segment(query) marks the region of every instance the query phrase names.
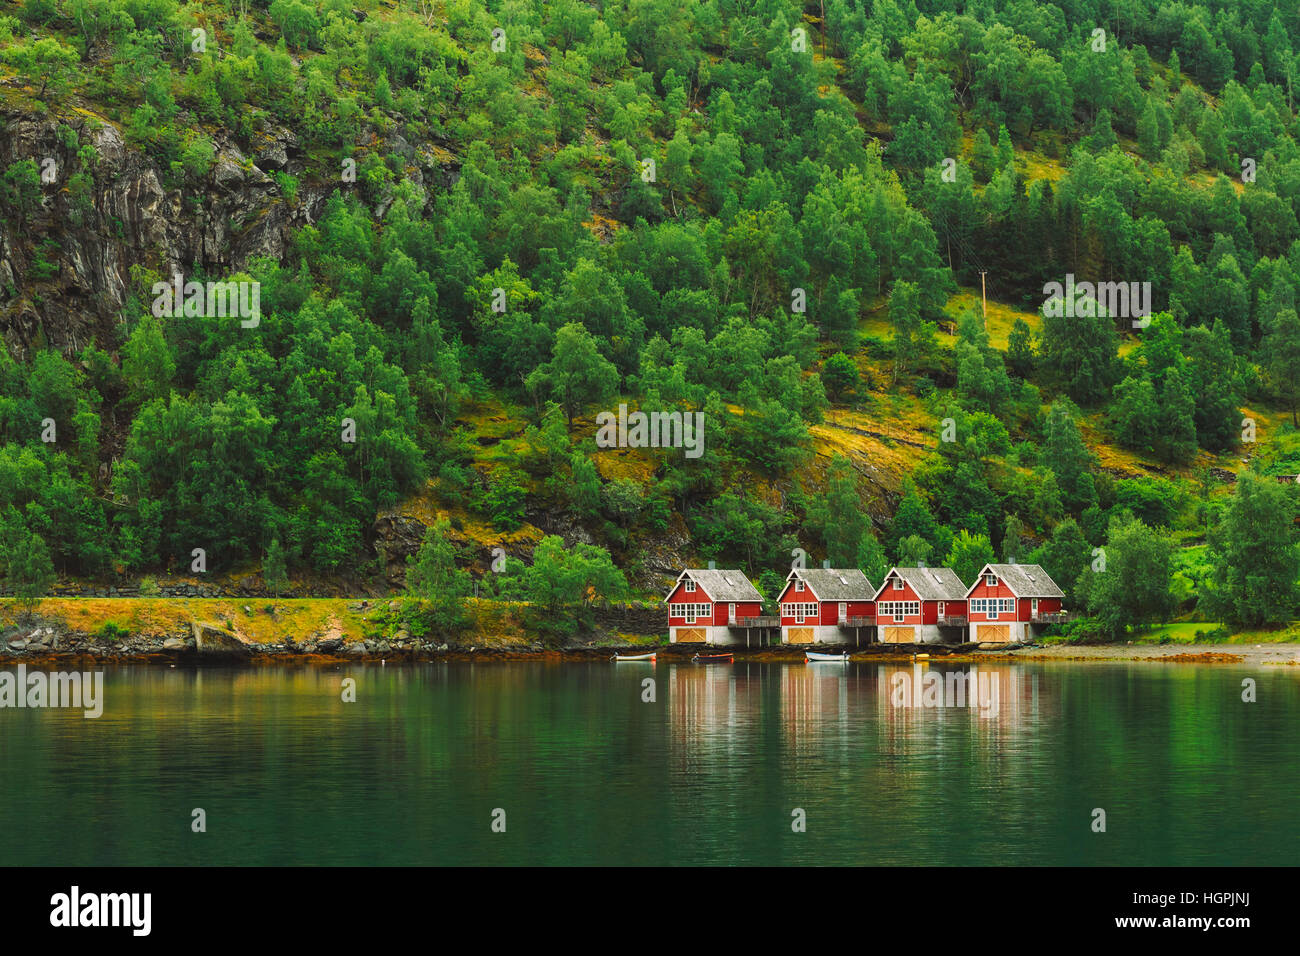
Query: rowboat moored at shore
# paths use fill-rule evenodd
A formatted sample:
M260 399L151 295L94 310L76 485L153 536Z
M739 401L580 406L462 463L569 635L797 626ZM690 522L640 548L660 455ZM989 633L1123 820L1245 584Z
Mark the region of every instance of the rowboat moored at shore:
M656 653L652 652L651 653L635 655L623 655L617 654L613 655L612 660L619 662L626 662L630 661L639 662L650 661L652 662L656 660Z
M809 651L805 653L805 663L820 662L848 663L849 657L848 653L840 654L835 654L819 653Z
M703 663L710 663L733 662L734 658L733 654L727 653L725 654L715 654L705 655L697 654L692 657L692 660Z

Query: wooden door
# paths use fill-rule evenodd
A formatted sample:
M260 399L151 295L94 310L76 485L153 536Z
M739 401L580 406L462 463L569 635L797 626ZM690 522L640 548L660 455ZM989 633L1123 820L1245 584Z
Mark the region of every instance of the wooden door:
M1009 625L998 625L982 624L977 626L977 636L979 642L1009 642L1011 638Z

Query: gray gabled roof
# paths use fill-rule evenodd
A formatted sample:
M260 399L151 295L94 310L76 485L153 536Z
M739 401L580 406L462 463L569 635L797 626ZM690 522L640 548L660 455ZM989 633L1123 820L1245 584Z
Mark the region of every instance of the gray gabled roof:
M876 590L862 571L856 568L842 569L806 568L792 570L786 581L803 580L815 597L821 601L839 601L872 600Z
M1036 564L989 564L984 567L966 594L972 592L986 573L993 573L1006 583L1016 596L1022 598L1064 598L1064 593L1042 567Z
M733 569L685 569L679 577L672 590L676 590L678 584L685 578L695 581L714 602L762 602L762 596L743 572Z
M944 567L933 568L925 567L901 568L896 567L892 569L875 595L879 599L884 593L891 576L897 575L910 585L920 600L964 600L969 589L951 569Z

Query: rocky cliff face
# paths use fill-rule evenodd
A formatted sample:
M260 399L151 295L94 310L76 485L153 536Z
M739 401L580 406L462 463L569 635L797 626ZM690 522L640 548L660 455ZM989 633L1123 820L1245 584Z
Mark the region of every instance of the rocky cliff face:
M130 290L132 267L143 266L167 278L178 272L187 276L198 270L213 278L241 270L252 256L283 257L293 231L317 218L332 188L303 182L293 205L286 201L270 172L280 170L295 174L303 172L303 158L293 134L284 130L268 132L264 145L249 156L227 136L217 136L215 161L204 180L187 189L163 187L167 177L154 158L128 145L120 129L108 119L85 110L42 115L12 107L0 107L0 171L21 160L31 160L45 173L38 205L23 217L9 212L0 223L0 332L13 355L21 359L32 346L43 343L71 355L111 327ZM94 183L86 197L75 196L68 183L78 171L89 175ZM92 145L97 159L87 166L78 161L78 149Z

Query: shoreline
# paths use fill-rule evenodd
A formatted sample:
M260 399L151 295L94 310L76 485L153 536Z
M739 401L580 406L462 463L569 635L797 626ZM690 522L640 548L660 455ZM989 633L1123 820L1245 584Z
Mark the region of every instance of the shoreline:
M579 633L544 641L527 625L522 604L471 599L469 627L439 635L421 633L408 618L409 606L401 599L310 598L247 603L226 598L43 598L24 613L13 599L0 597L0 660L56 666L72 660L198 666L208 663L299 664L528 661L549 663L611 660L612 655L655 652L661 661L687 661L696 653L731 653L737 662L802 662L806 650L849 655L852 662L931 660L971 661L1138 661L1216 663L1291 664L1300 661L1300 628L1275 632L1281 640L1267 640L1271 633L1244 634L1222 641L1195 640L1205 635L1185 624L1167 635L1158 631L1140 639L1102 644L1069 644L1050 638L1026 645L914 644L717 646L695 643L669 644L662 610L632 604L594 610L588 627Z
M690 663L695 653L731 654L735 663L801 663L805 647L788 645L757 648L724 648L701 645L655 645L640 644L555 647L447 646L367 650L362 642L319 650L276 646L135 648L82 639L67 647L14 647L7 643L0 645L0 668L21 663L43 668L72 664L149 664L169 666L280 666L287 665L332 666L361 663L391 665L446 663L530 662L537 663L609 663L616 653L656 653L659 663ZM999 662L1122 662L1224 664L1300 666L1300 642L1262 644L1184 643L1175 644L1023 645L1002 649L969 645L876 645L858 649L817 646L820 652L850 651L850 664L937 662L985 664Z

